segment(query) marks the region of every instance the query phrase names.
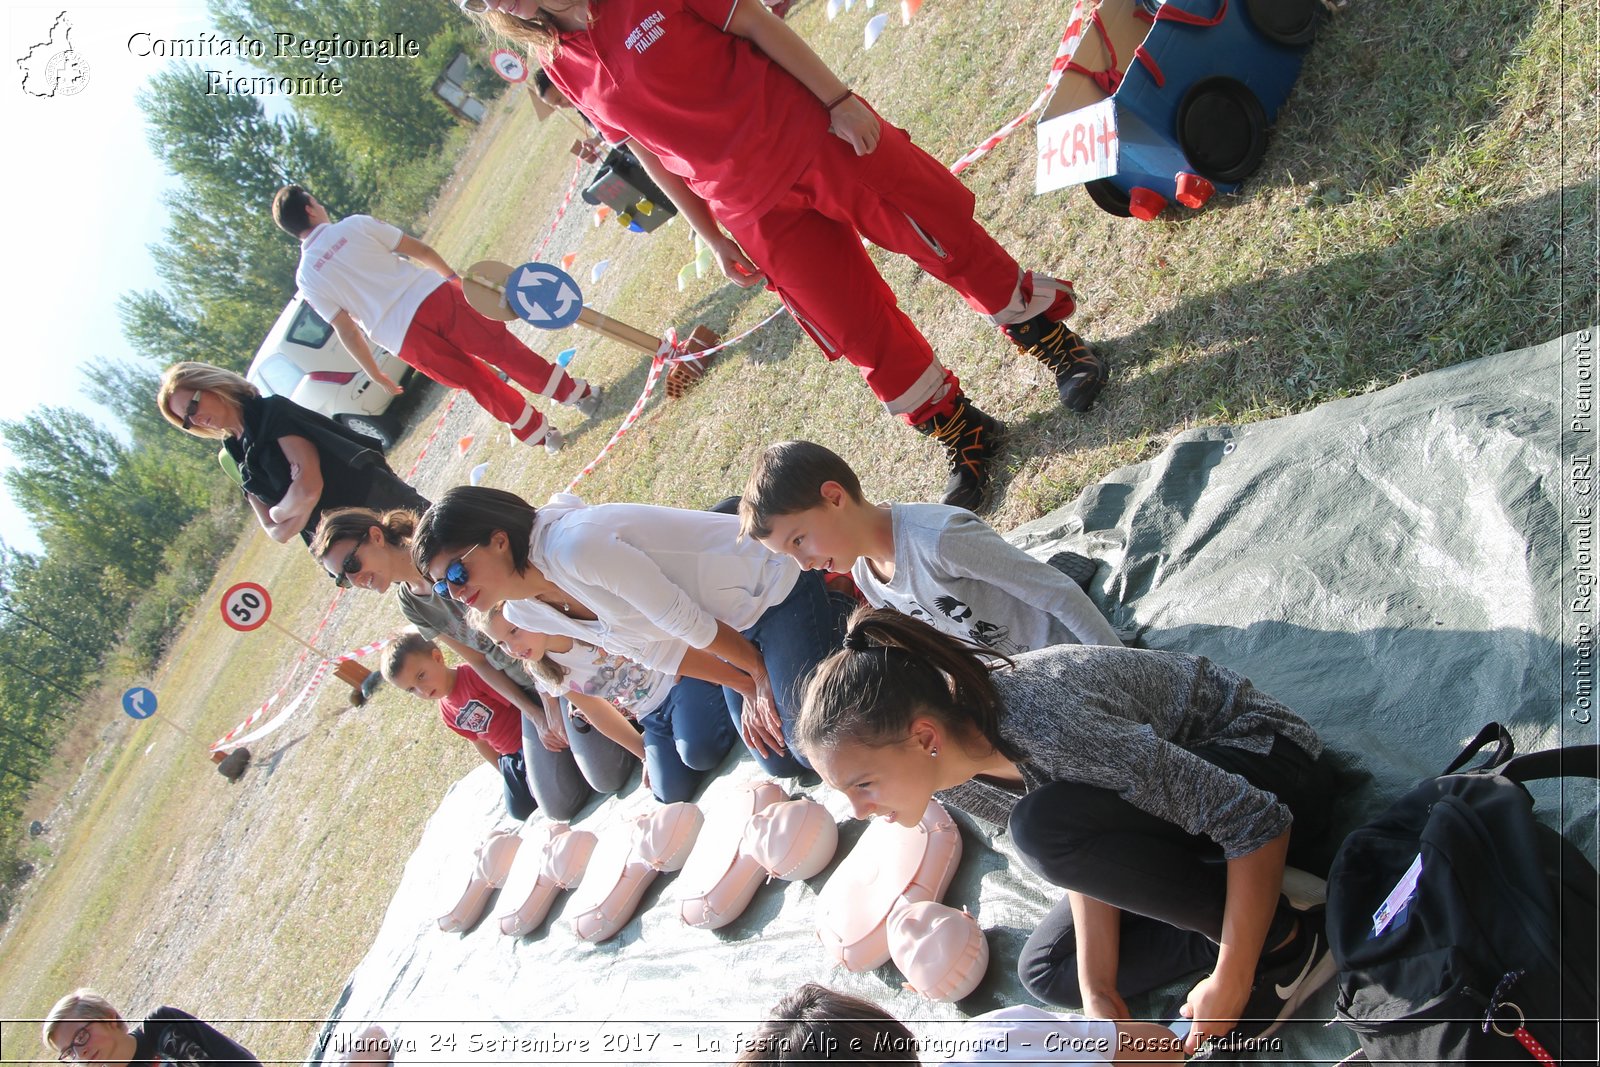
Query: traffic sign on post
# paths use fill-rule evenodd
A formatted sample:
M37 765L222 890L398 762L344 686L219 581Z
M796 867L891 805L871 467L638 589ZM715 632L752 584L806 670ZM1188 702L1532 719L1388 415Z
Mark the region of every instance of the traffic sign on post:
M556 266L534 262L530 262L513 269L506 283L506 293L509 306L521 318L538 328L550 330L561 329L577 321L583 305L581 289L571 276Z
M264 587L255 582L241 582L232 586L224 593L221 603L221 613L226 624L239 632L249 632L257 629L267 621L272 609L271 599Z
M153 715L157 709L157 700L154 693L150 689L143 687L133 687L124 692L122 699L122 708L129 717L139 720L147 718Z
M527 65L521 56L514 51L502 48L494 51L491 56L491 61L495 70L503 79L514 84L520 83L526 80L528 76Z

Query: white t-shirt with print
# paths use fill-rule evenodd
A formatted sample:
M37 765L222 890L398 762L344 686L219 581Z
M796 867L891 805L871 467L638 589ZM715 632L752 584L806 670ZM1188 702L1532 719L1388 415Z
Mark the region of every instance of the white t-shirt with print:
M304 241L295 280L303 297L330 324L341 310L349 313L373 342L397 354L418 307L444 280L440 275L396 254L395 250L403 234L399 228L365 215L354 215L316 227Z

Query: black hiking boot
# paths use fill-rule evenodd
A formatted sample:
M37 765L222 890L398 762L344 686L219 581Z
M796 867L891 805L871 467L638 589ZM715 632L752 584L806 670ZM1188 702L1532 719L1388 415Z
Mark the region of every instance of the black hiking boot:
M945 486L942 503L976 512L985 507L990 485L990 463L997 455L1004 436L1004 425L976 408L964 394L958 394L952 408L945 414L936 414L915 426L918 431L939 441L947 449L952 469Z
M1002 331L1022 351L1035 357L1054 375L1061 404L1067 409L1081 413L1087 412L1109 378L1110 364L1063 322L1054 321L1041 314L1023 323L1001 327Z

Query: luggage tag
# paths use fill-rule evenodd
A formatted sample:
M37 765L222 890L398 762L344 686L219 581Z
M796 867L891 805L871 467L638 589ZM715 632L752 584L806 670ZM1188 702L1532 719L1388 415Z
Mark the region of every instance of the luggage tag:
M1422 857L1420 851L1395 886L1372 916L1372 930L1368 939L1376 938L1392 925L1403 925L1409 917L1408 906L1416 892L1422 868Z

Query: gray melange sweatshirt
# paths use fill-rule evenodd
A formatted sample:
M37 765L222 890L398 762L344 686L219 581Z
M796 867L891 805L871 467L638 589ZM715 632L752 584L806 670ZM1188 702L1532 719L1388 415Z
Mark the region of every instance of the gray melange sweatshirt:
M919 618L946 633L1010 655L1059 644L1121 645L1114 629L1084 591L1072 579L1003 539L994 529L967 510L939 504L893 504L891 510L895 555L894 576L887 583L876 575L864 557L857 560L851 574L863 596L875 607L885 607Z
M1316 758L1323 746L1311 726L1242 676L1201 657L1151 650L1065 645L1022 654L992 675L1005 709L1000 733L1026 755L1021 768L1028 792L1056 781L1073 781L1112 790L1139 809L1218 842L1228 860L1254 851L1290 827L1292 814L1274 797L1188 751L1213 741L1264 755L1280 735ZM940 794L950 804L997 825L1004 825L1018 797L997 785L975 780Z

